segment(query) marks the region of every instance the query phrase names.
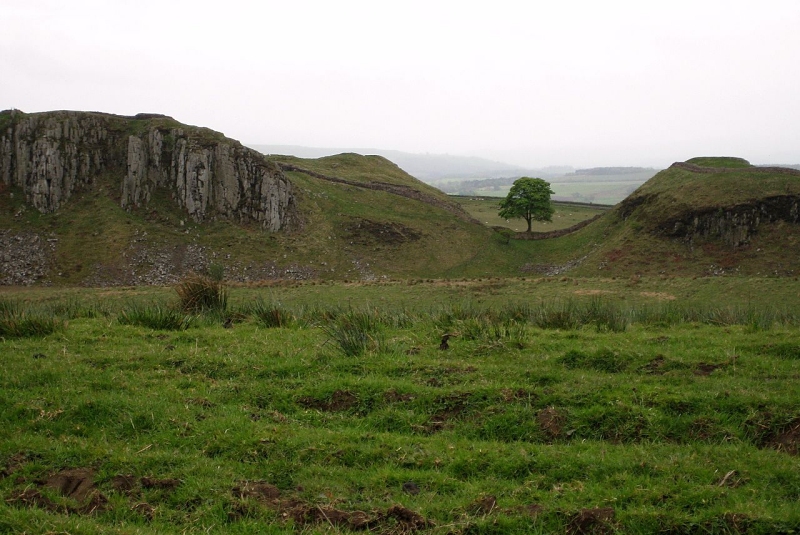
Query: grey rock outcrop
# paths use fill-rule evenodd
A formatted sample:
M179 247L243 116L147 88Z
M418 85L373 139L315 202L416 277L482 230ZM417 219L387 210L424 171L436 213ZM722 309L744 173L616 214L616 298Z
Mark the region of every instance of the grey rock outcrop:
M152 115L128 117L82 112L51 112L36 114L24 114L15 110L0 113L0 181L21 188L29 202L42 213L55 212L78 191L91 189L102 176L119 185L120 206L128 210L148 206L156 189L164 190L196 223L220 218L245 223L256 223L270 231L291 229L297 219L292 185L278 167L259 153L208 129L183 126L168 117Z

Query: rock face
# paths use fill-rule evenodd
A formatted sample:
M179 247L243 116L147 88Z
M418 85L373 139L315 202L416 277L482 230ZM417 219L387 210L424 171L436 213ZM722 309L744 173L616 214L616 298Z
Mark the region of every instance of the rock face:
M720 238L726 243L735 247L746 244L757 231L760 224L781 221L797 224L800 220L800 196L778 196L762 199L756 202L738 205L724 210L720 209L684 214L663 224L660 230L664 235L681 238L688 242L698 238Z
M0 181L22 189L28 201L42 213L55 212L78 191L91 189L100 178L107 178L119 185L120 205L126 209L146 207L156 190L164 190L196 223L221 218L244 223L256 223L270 231L291 229L296 219L296 206L292 186L280 169L257 152L210 130L184 126L168 117L142 114L133 117L81 112L54 112L27 114L14 110L0 113Z

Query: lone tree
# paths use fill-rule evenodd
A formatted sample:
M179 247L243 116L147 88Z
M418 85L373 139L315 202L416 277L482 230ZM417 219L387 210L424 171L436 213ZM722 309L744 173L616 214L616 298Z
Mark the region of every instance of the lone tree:
M528 225L527 232L531 232L531 224L533 220L540 221L551 221L554 210L550 202L550 197L553 193L548 182L539 178L522 177L514 182L507 196L500 204L499 215L504 218L522 218L526 220Z

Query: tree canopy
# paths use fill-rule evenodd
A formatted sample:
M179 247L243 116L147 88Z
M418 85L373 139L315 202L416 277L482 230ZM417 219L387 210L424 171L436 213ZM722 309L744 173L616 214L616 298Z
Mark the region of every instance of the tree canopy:
M504 218L522 218L526 220L528 225L527 232L531 232L531 224L533 220L540 221L551 221L554 210L550 201L550 197L553 193L548 182L539 178L522 177L514 182L507 196L500 204L499 215Z

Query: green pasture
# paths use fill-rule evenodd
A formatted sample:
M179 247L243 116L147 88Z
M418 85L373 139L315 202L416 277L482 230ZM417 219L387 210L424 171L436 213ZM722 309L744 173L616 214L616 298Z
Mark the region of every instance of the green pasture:
M498 215L499 197L450 197L457 202L472 216L484 224L490 226L501 226L509 228L517 232L523 232L527 230L526 222L522 219L506 220ZM555 202L553 204L555 211L551 222L534 221L531 228L535 232L545 232L567 228L598 215L605 213L607 207L597 207Z
M745 278L665 279L583 279L545 277L524 279L410 280L366 284L314 283L229 288L227 298L200 312L182 310L174 288L3 289L0 299L0 419L0 533L302 533L791 533L800 523L800 392L796 387L800 364L800 285L791 279ZM53 327L42 332L12 331L22 325L44 325ZM448 349L440 350L443 334L449 334Z

